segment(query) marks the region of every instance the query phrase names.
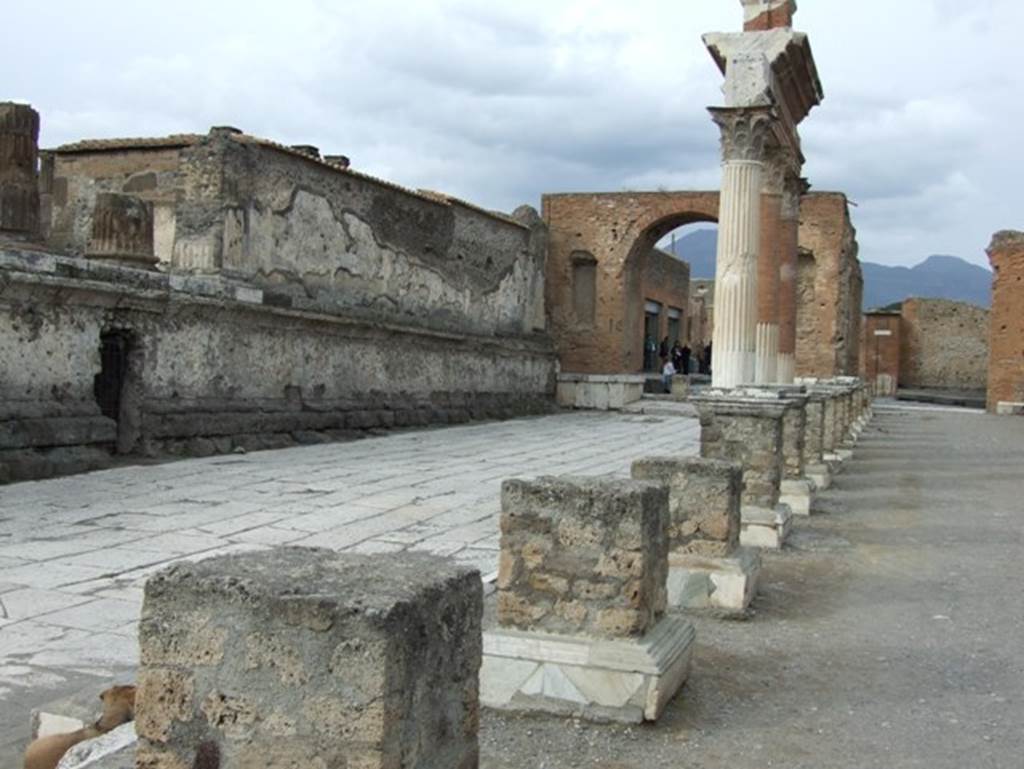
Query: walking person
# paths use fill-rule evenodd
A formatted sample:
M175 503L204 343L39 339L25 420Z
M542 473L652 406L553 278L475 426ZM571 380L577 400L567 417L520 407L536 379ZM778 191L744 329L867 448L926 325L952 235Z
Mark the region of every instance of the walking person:
M662 370L662 378L664 391L666 394L670 394L672 390L672 381L673 377L676 373L676 370L671 360L666 357L664 359L664 364Z

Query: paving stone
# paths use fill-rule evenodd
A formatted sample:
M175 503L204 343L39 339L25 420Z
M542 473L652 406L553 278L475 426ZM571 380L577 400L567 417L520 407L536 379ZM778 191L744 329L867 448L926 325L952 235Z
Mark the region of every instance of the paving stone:
M52 682L75 671L101 674L135 665L134 615L145 579L175 560L201 560L220 554L260 550L279 543L321 545L374 554L412 548L454 558L488 572L496 569L500 483L505 478L577 471L627 477L632 460L651 454L697 454L699 436L696 419L635 419L611 413L574 412L539 418L401 433L360 441L121 468L63 478L0 487L0 598L28 590L52 601L40 601L38 614L1 625L0 653L13 667L0 684L0 710L17 707L31 687L57 686ZM109 619L102 617L104 607L113 609ZM28 561L29 553L48 560Z

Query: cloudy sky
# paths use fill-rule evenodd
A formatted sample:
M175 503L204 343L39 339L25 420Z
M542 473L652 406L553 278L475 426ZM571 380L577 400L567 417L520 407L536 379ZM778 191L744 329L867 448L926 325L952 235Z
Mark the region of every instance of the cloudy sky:
M286 143L305 143L352 157L355 167L409 186L441 190L492 208L509 210L524 202L537 206L544 191L714 188L719 184L717 132L703 108L720 102L720 75L701 44L701 32L739 29L742 15L739 0L517 0L510 4L487 0L178 0L168 3L62 0L12 0L5 9L4 67L0 71L0 97L31 101L43 115L43 147L83 138L199 132L224 123ZM1020 188L1024 97L1017 82L1024 70L1024 2L1017 0L801 0L796 27L809 33L827 97L802 126L807 175L818 190L844 190L858 206L852 210L864 260L911 265L931 253L951 253L985 265L984 249L995 229L1024 227Z

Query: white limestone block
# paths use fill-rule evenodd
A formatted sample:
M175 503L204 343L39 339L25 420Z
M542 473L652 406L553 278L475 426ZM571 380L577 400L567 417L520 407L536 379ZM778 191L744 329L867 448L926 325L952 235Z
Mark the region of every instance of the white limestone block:
M680 616L663 617L654 628L641 638L604 639L497 628L484 633L484 654L480 677L480 696L482 705L505 710L544 712L631 723L656 720L687 678L695 633L692 625Z

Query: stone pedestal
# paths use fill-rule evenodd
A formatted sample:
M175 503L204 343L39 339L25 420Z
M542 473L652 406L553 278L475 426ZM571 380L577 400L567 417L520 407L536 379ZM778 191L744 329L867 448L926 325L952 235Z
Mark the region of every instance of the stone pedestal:
M596 410L619 410L631 403L638 401L642 398L645 379L644 375L604 375L563 373L558 375L556 395L558 405L569 408Z
M773 119L770 108L714 108L710 110L713 119L720 126L723 158L714 300L715 316L713 341L714 357L712 369L713 384L717 387L732 387L754 381L757 310L758 255L760 247L760 195L762 183L762 157Z
M664 617L666 604L668 491L657 483L580 478L542 478L534 481L510 480L503 484L496 627L484 633L484 659L481 674L481 697L484 705L507 710L537 711L635 723L656 720L687 677L694 633L691 625L679 617Z
M37 177L39 121L39 114L31 106L7 102L0 102L0 238L18 241L31 241L37 237L39 230L40 203Z
M154 254L153 225L153 213L151 204L131 195L104 192L97 194L93 217L91 238L86 253L87 258L136 268L151 269L159 262Z
M681 374L677 374L672 377L671 384L671 395L673 400L678 401L688 401L690 392L690 381L689 376Z
M737 462L743 467L744 479L741 513L741 545L780 548L789 532L791 511L779 502L783 475L783 421L786 411L794 406L784 400L759 397L737 397L702 395L693 399L699 410L701 427L701 456Z
M175 565L147 582L140 631L141 658L136 721L140 742L136 765L139 769L293 767L474 769L478 764L478 673L481 656L482 587L478 573L426 554L360 556L306 548L279 548L274 550Z
M736 463L704 458L651 457L635 461L632 467L632 478L662 483L669 490L669 546L668 605L675 607L741 614L748 608L756 592L761 562L759 550L738 547L741 524L740 503L743 480L742 467Z

